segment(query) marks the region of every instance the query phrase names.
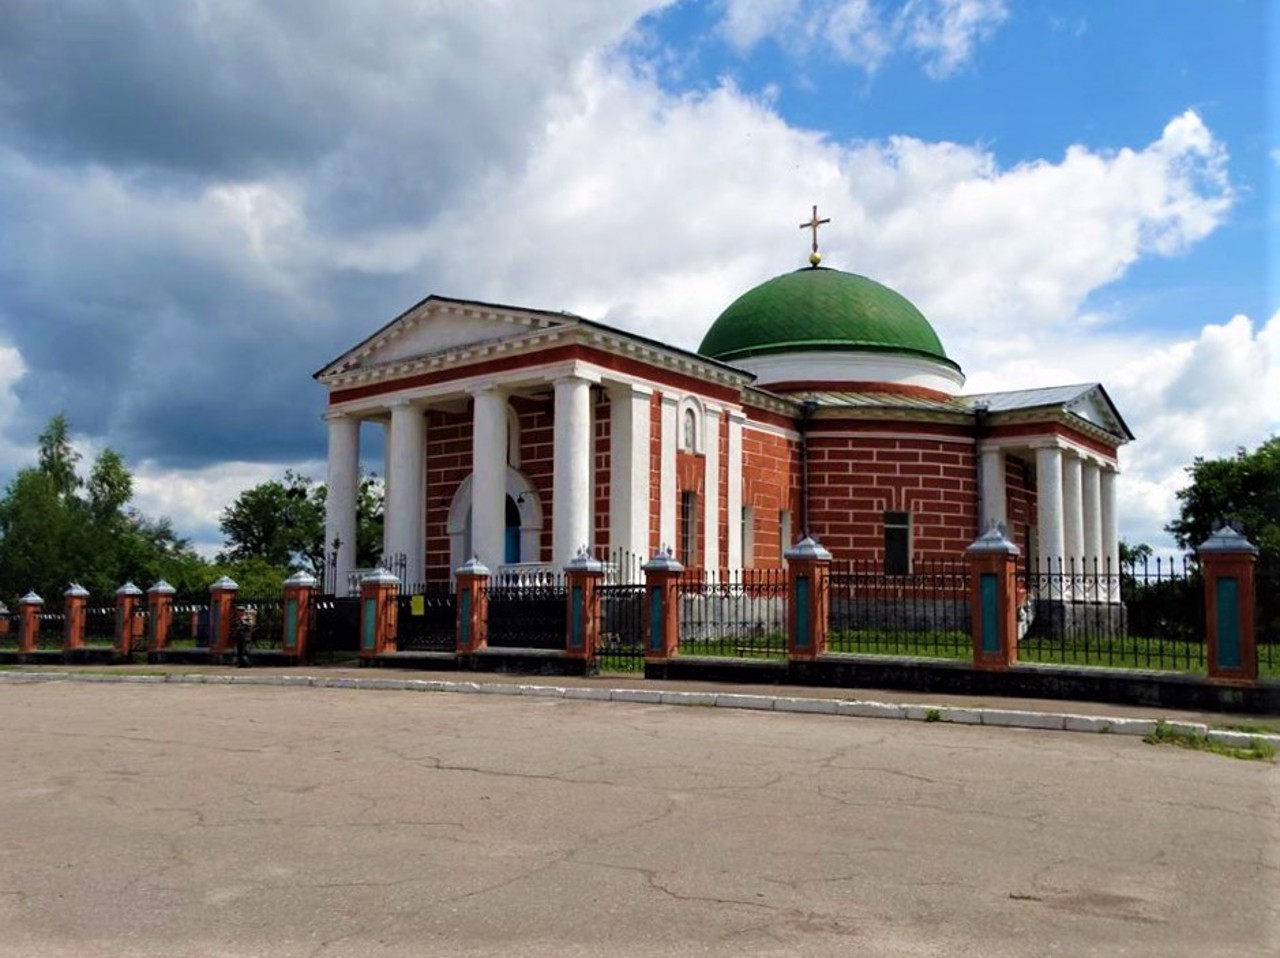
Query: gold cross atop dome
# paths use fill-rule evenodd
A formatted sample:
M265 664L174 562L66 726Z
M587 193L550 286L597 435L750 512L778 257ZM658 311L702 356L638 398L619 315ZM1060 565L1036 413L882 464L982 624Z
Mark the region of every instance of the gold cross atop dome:
M800 224L800 229L810 229L812 232L812 251L809 258L811 265L816 267L821 261L821 257L818 251L818 227L831 222L830 218L819 219L818 214L818 209L815 204L812 209L812 216L810 221Z

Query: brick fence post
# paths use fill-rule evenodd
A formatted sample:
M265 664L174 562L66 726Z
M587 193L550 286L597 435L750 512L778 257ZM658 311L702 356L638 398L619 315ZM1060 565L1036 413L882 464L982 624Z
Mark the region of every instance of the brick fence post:
M153 652L165 649L168 643L170 628L172 623L174 587L161 578L147 590L149 621L148 652Z
M787 650L790 661L812 661L827 651L829 597L828 578L832 555L813 538L806 536L783 554L788 566Z
M966 548L966 558L970 579L970 617L974 667L983 670L1003 670L1016 663L1018 654L1016 571L1019 548L1005 537L1001 529L995 525Z
M64 612L63 647L65 653L83 647L86 621L86 608L89 592L75 581L64 593Z
M1208 676L1211 680L1241 683L1254 683L1258 675L1256 639L1254 568L1258 550L1247 538L1229 526L1224 526L1208 538L1197 550L1204 572Z
M680 622L678 586L685 567L674 558L670 548L663 548L642 566L645 577L644 626L646 663L663 662L678 655Z
M235 612L234 601L239 588L238 583L224 575L210 585L209 626L209 651L211 658L223 655L233 647L233 629L235 625Z
M134 621L136 607L143 593L132 581L128 581L116 591L115 624L115 647L118 655L127 659L132 654L135 636Z
M457 620L455 647L458 655L467 655L487 648L488 610L488 582L491 572L477 557L469 560L456 570Z
M362 661L368 661L386 652L395 652L395 639L398 613L398 607L395 601L400 580L386 568L379 568L361 578L360 588L361 604L361 631L360 654Z
M303 571L298 571L283 582L284 606L282 648L285 655L299 659L305 659L311 627L311 598L319 582L315 577Z
M28 653L36 651L40 626L39 616L44 605L44 600L32 590L19 599L19 653Z
M595 661L600 634L601 614L601 595L598 589L604 577L604 564L588 554L583 548L565 567L567 608L565 649L567 658L584 661L589 669Z

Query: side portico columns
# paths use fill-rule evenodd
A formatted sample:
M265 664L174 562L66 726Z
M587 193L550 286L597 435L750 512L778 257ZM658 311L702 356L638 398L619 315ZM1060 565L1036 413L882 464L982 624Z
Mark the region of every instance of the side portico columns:
M425 495L424 472L425 421L422 408L403 400L391 405L388 459L388 480L385 511L387 552L392 556L406 556L405 584L422 582L425 577Z
M473 392L473 428L472 445L473 467L471 513L472 551L484 566L497 570L504 560L508 416L506 394L496 388L484 387Z
M357 497L359 481L359 419L342 413L330 413L326 418L328 425L328 464L325 533L325 590L331 594L340 592L348 577L355 570ZM329 561L329 556L336 551L336 562Z
M576 556L579 549L590 547L592 530L591 427L590 380L579 375L567 375L554 381L553 443L554 473L553 495L552 567L563 568Z

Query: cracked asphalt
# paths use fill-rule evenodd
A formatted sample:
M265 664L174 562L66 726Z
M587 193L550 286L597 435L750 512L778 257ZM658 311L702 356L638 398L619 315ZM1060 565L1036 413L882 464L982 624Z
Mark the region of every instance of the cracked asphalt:
M49 681L0 688L0 956L65 956L736 955L1275 955L1280 953L1280 767L1146 745L1134 738L742 711L508 697L302 688L106 685Z

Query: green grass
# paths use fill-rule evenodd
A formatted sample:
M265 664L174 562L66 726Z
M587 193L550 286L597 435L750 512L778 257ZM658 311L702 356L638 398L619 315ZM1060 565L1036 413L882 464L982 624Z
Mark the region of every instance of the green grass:
M1201 733L1177 729L1163 722L1158 722L1155 731L1144 737L1143 742L1154 745L1168 745L1188 749L1207 752L1244 760L1274 761L1276 754L1276 748L1268 742L1258 738L1252 738L1248 747L1235 746L1213 740Z
M1280 721L1250 721L1214 724L1214 728L1231 731L1239 731L1249 733L1280 735Z
M680 656L762 659L785 659L787 655L787 636L780 631L759 635L726 635L707 638L681 640L679 651Z
M871 629L833 631L828 634L827 650L832 653L956 659L968 660L972 658L972 642L967 634L958 630L922 633L910 633Z

